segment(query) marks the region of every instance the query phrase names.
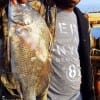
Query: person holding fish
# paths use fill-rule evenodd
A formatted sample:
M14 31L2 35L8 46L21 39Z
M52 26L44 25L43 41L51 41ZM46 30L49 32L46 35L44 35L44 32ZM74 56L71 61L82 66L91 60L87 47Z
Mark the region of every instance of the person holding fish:
M88 23L80 11L76 6L79 2L81 0L28 0L30 1L24 0L11 0L13 4L17 5L15 4L19 3L24 4L28 2L36 9L45 20L46 23L50 31L53 38L53 42L54 42L51 54L52 56L52 67L53 71L51 81L50 79L49 89L46 91L48 95L48 99L46 100L95 100L94 96L93 87L92 71L89 54L90 52L89 36L88 31ZM37 100L43 100L38 97ZM38 9L37 7L36 5L38 5Z

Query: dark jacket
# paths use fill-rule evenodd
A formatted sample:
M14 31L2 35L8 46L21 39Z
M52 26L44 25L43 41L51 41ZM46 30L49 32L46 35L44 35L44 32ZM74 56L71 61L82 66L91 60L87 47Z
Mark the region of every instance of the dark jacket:
M78 51L79 51L80 62L82 78L81 90L82 94L83 100L94 100L93 84L92 69L90 59L90 43L88 29L88 21L85 19L83 15L78 8L75 8L74 11L77 17L78 22L79 38L80 42L79 43L79 47ZM48 26L51 32L53 37L55 37L55 32L56 18L56 14L57 12L55 4L52 2L46 2L51 0L40 0L41 2L41 6L39 10L38 8L38 10L44 18L45 19ZM0 14L0 22L2 22L2 24L0 26L1 30L0 28L0 33L3 37L4 41L5 40L3 45L4 45L3 51L6 51L7 45L6 43L7 39L7 35L8 37L7 33L8 29L7 28L7 11L8 10L4 9L8 7L5 5L0 12L1 16ZM9 67L9 65L6 60L4 67L6 69L3 69L8 71L11 69L6 67ZM4 53L4 57L2 58L6 59L7 55L7 53ZM34 4L30 2L33 0L29 0L31 5L32 5ZM35 8L34 5L33 7Z
M92 68L90 60L90 39L88 29L88 25L89 25L87 20L85 19L83 15L80 11L79 9L75 8L74 10L77 16L78 24L79 34L79 38L80 42L79 43L79 47L78 52L79 50L80 63L81 69L82 79L81 90L83 98L83 100L94 100L94 96L93 85L93 77Z

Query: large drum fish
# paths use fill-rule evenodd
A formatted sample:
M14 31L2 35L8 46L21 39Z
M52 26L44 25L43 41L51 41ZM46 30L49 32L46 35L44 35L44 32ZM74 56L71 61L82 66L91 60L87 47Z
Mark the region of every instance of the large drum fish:
M10 3L9 6L9 35L11 47L11 65L12 71L14 75L15 80L17 80L20 84L21 91L22 93L21 98L23 98L25 100L36 100L36 96L40 96L42 97L38 100L46 100L46 96L43 96L43 93L47 93L45 92L47 89L51 73L51 57L50 50L52 42L52 38L49 30L44 20L40 15L38 12L37 12L27 4L20 4L14 5Z

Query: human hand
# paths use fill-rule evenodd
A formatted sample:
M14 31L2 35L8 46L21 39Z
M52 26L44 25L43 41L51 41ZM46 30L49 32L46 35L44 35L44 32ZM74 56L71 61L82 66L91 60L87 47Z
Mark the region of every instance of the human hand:
M12 0L10 1L14 4L21 3L22 4L27 2L27 0Z

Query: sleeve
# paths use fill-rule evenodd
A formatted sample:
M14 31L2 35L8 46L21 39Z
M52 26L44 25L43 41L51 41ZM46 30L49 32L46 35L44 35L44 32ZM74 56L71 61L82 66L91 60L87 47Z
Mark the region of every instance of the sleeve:
M91 65L90 54L90 38L88 30L88 23L86 21L87 25L87 26L86 30L88 31L83 31L85 32L81 39L82 39L80 45L80 51L79 52L80 56L80 60L81 70L82 78L81 91L83 99L84 100L95 100L94 90L94 86L93 73L93 68L92 67L94 66Z
M95 100L94 90L94 86L93 73L93 69L91 64L90 55L90 37L88 29L89 29L89 23L88 21L79 10L80 9L75 9L76 14L78 19L79 35L80 40L78 52L79 52L80 61L81 73L82 78L81 79L81 85L80 92L81 90L83 100Z

